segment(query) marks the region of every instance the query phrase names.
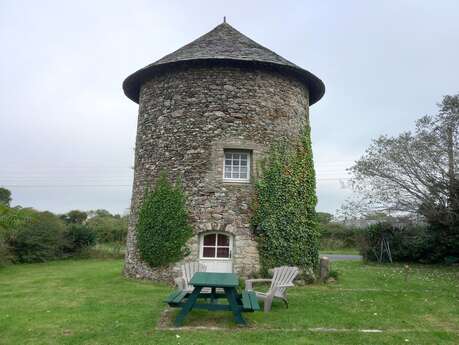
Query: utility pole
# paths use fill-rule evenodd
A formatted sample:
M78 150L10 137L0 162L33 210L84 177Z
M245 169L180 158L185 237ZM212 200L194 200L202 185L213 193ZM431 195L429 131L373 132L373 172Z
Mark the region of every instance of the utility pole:
M453 127L451 123L449 123L446 129L447 149L448 157L448 161L449 193L449 203L450 209L454 201L455 195L455 184L456 180L454 154L454 139L453 135L454 131Z

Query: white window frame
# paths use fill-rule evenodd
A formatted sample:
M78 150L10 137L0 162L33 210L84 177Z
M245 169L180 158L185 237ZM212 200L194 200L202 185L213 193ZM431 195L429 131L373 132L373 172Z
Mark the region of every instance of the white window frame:
M224 151L223 164L223 181L228 182L249 183L250 181L251 156L250 151L244 150L229 150L225 149ZM233 154L246 155L247 157L247 177L245 178L229 178L225 177L226 163L226 154ZM239 166L241 166L240 163L241 159L239 159Z
M200 235L200 259L203 260L208 260L227 261L232 259L233 236L231 234L220 232L207 232ZM204 247L208 247L204 245L204 237L207 235L213 235L211 234L215 234L215 245L209 247L214 247L215 249L215 256L213 257L204 257ZM228 237L229 241L229 245L227 246L218 246L218 238L217 240L218 235L223 235ZM228 248L229 250L229 257L224 258L222 257L217 257L217 249L219 248Z

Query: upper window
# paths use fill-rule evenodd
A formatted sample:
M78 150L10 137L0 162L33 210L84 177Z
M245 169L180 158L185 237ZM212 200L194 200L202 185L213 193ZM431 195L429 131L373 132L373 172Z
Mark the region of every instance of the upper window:
M224 168L224 173L223 177L225 181L244 182L248 182L250 177L250 156L249 152L239 151L225 151Z

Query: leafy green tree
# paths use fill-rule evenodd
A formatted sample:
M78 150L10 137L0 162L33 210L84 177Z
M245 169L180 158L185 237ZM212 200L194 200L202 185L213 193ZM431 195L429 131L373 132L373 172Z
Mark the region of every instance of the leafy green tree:
M31 208L23 208L19 206L12 208L8 207L4 204L0 204L0 230L11 230L26 222L31 220L38 212Z
M77 210L73 210L59 217L63 220L68 224L83 224L86 220L88 218L88 214L85 212Z
M0 204L2 204L9 207L12 200L11 196L11 192L7 189L2 187L0 187Z
M363 155L350 169L352 176L351 185L356 193L356 198L348 202L343 209L343 216L349 216L367 214L372 212L385 211L420 214L430 221L441 221L444 217L444 210L452 211L455 195L455 183L459 160L459 94L452 96L445 96L439 106L439 112L434 116L424 116L416 122L415 132L405 132L395 137L381 136L373 142Z
M294 265L306 270L316 268L318 263L319 233L315 208L317 201L315 189L315 176L310 138L310 131L309 127L304 130L301 141L293 145L285 141L278 142L272 147L267 159L262 176L256 183L256 195L252 223L254 231L257 236L262 268L265 271L270 268L283 265Z
M115 215L100 213L99 214L95 213L96 215L92 217L88 220L86 224L93 230L97 238L97 242L102 243L124 243L126 238L127 232L128 222L126 216L122 217L118 215Z
M98 216L100 217L107 216L113 216L110 212L104 209L98 209L96 210L92 210L88 212L88 215L90 218ZM115 218L118 215L114 215Z
M329 213L325 212L317 212L317 219L320 224L328 224L332 221L333 217L333 215Z
M459 258L459 228L457 219L459 210L459 195L457 188L459 157L459 94L451 96L445 96L439 106L438 114L431 116L425 116L418 120L414 132L406 132L394 137L382 136L375 140L350 170L353 177L351 183L357 197L343 205L343 216L382 211L388 211L422 216L436 233L432 240L437 242L438 258L452 256Z
M178 261L188 254L186 243L193 233L192 228L188 223L188 215L185 196L179 180L174 185L169 182L165 172L161 172L153 190L146 192L139 214L137 226L137 239L139 251L142 259L153 267L159 267Z

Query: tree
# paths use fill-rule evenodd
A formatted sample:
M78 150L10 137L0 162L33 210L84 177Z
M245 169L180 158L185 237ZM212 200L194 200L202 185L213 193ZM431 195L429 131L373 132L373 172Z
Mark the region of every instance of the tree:
M357 199L349 201L342 209L345 216L356 211L361 214L380 211L384 211L421 216L429 225L428 230L430 238L428 242L431 249L424 251L429 254L423 259L432 262L446 262L459 259L459 183L457 173L459 161L459 94L452 96L445 96L440 104L438 113L434 116L425 116L417 121L414 132L405 132L396 137L382 136L376 139L350 170L353 176L351 184L357 193Z
M459 126L459 95L445 96L439 105L439 113L434 116L425 116L417 121L414 132L405 132L396 137L382 136L375 140L350 170L352 177L351 184L358 197L354 200L349 201L342 209L344 216L357 210L360 214L383 211L420 214L426 218L429 222L442 220L446 209L448 214L452 213L452 206L454 202L456 174L458 162L459 142L458 138Z
M31 220L38 212L30 208L23 208L19 206L12 208L6 206L0 203L0 233L3 229L5 231L9 231L17 227L22 224Z
M104 209L100 209L96 210L92 210L88 212L88 216L91 218L97 216L101 217L106 216L112 216L112 214L108 211Z
M11 197L11 193L8 189L1 187L0 188L0 204L2 204L9 207L12 199Z
M157 180L153 191L147 191L144 198L139 214L139 218L137 224L137 242L141 258L152 267L158 267L167 265L178 261L188 254L188 249L186 243L192 235L193 232L191 227L188 223L188 213L186 207L185 195L179 181L174 185L169 182L165 172L162 172Z
M317 219L320 224L329 224L333 219L333 215L329 213L325 212L317 212Z
M127 233L127 216L121 217L118 215L97 215L97 214L88 220L86 224L95 232L97 239L98 243L114 243L123 244L125 241Z
M63 220L68 224L83 224L86 220L88 216L89 215L85 212L77 210L73 210L67 213L59 217Z

